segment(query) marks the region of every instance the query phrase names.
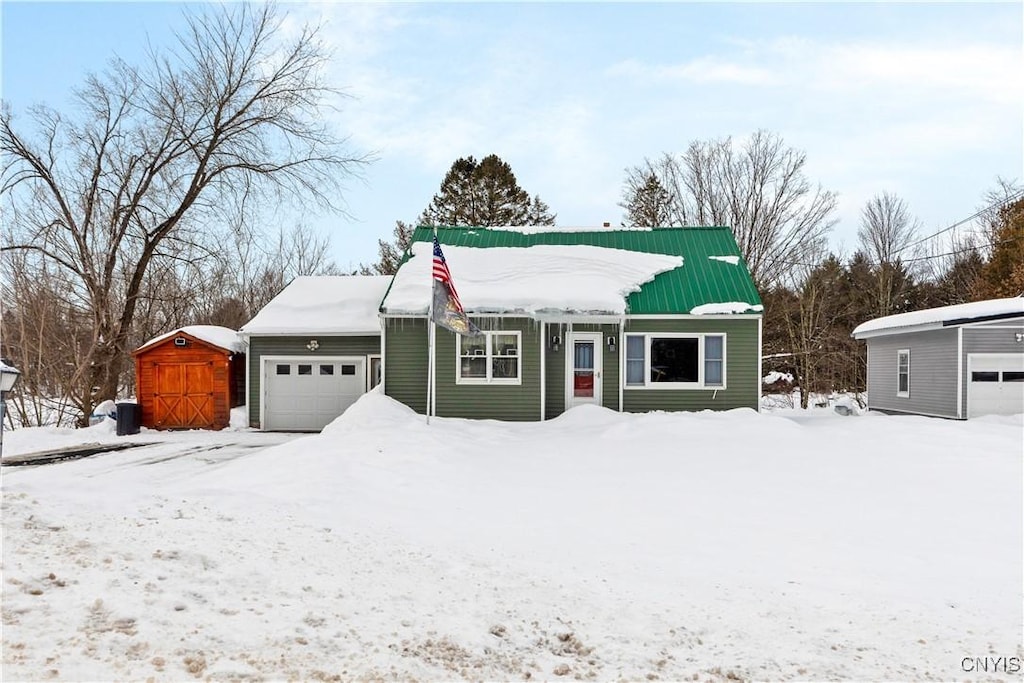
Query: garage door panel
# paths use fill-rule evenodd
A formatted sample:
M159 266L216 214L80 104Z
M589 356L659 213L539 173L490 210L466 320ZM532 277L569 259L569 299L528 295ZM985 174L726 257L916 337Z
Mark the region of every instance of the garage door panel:
M968 358L968 417L974 417L990 414L1014 414L1024 412L1024 354L970 354Z
M365 361L361 359L328 360L304 359L266 360L264 368L264 430L319 431L339 415L365 392Z

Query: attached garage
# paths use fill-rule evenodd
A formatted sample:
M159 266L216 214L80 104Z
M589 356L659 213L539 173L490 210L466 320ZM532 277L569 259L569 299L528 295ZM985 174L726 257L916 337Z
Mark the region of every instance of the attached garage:
M329 357L325 356L287 357L263 356L263 368L262 425L265 430L278 431L319 431L343 412L368 389L365 357Z
M319 431L340 415L365 392L377 386L383 379L379 307L391 280L390 276L302 276L294 280L241 328L240 333L247 343L248 363L247 403L250 427L270 431Z
M968 391L967 395L968 417L973 417L989 414L1015 414L1024 412L1024 354L969 354L968 359Z
M152 339L133 353L136 366L136 394L140 405L142 426L155 429L222 429L230 425L230 409L243 403L245 357L243 344L234 330L216 326L188 326Z

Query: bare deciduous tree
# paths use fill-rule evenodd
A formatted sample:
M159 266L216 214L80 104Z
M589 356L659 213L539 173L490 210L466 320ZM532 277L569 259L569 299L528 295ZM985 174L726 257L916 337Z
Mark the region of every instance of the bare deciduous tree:
M78 362L85 371L76 400L85 420L96 401L116 396L136 316L150 279L153 293L160 291L160 274L152 270L154 262L174 261L189 248L201 249L209 225L224 222L261 199L294 197L336 209L342 180L368 159L345 153L346 144L325 125L322 109L336 93L321 78L325 57L314 28L306 28L288 43L280 39L281 19L271 6L227 5L208 15L191 17L174 53L154 54L142 68L115 61L105 74L90 76L77 94L78 110L71 116L41 107L32 110L33 134L16 127L8 108L0 116L0 149L3 155L2 190L11 228L0 249L25 253L38 263L47 263L55 277L67 285L66 302L88 322Z
M911 216L905 201L894 194L884 192L871 198L862 209L858 237L861 251L865 253L876 269L875 278L875 296L874 315L884 316L894 312L913 284L900 256L914 243L919 230L919 222Z
M678 157L667 154L628 170L624 195L626 204L645 188L653 174L665 191L665 211L668 226L722 225L731 227L752 275L759 286L765 289L780 281L792 264L805 262L822 247L833 225L836 200L834 193L812 185L805 175L806 154L787 146L777 134L758 130L741 147L734 146L732 138L693 142L684 154Z

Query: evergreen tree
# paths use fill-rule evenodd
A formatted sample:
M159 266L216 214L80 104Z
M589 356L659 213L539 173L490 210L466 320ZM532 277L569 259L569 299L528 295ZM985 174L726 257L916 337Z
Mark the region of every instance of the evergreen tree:
M396 271L406 251L411 243L414 227L401 221L397 221L393 232L394 242L388 242L384 240L378 240L379 250L379 258L378 262L369 267L364 265L360 267L360 274L366 275L370 274L393 275Z
M974 293L975 299L982 300L991 298L1014 297L1024 294L1024 197L1000 208L989 232L992 251L988 260L981 269L975 285Z
M478 162L471 156L457 159L442 181L440 188L420 217L420 223L426 225L470 226L553 225L556 218L547 205L536 195L531 202L530 195L520 187L509 164L492 153Z
M622 223L624 227L665 227L670 225L671 220L671 196L661 183L655 174L652 172L647 174L640 186L627 183L624 191L623 201L618 205L626 210L626 214Z
M537 226L542 225L555 225L555 215L550 212L550 207L540 199L539 195L535 195L531 203L525 225Z

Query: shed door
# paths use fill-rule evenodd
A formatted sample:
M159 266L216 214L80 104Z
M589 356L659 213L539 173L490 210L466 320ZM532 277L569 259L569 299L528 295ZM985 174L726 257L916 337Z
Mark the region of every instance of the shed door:
M213 361L205 362L177 363L162 362L155 365L154 421L156 427L161 429L190 428L210 428L214 426L214 402L213 398L214 384Z
M968 354L968 418L989 414L1015 414L1024 412L1024 354Z
M367 376L365 358L330 359L313 357L297 359L264 359L263 429L270 431L319 431L337 417L366 391Z

